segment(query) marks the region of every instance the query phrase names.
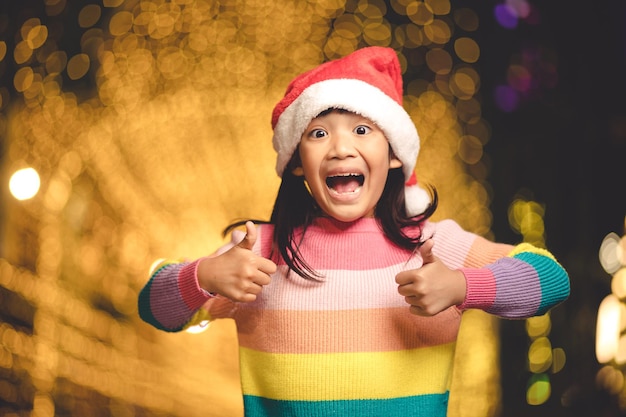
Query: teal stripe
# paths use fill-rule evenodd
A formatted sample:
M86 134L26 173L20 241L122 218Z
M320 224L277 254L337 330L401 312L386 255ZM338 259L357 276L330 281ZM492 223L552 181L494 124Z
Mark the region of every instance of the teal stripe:
M520 259L533 267L538 275L542 293L541 302L537 311L537 315L543 315L549 310L557 304L567 299L570 293L570 283L568 275L564 268L551 258L536 253L528 252L523 252L514 256L514 258Z
M376 400L344 400L322 401L288 401L274 400L260 397L245 395L244 400L245 417L321 417L334 416L347 417L351 416L366 417L446 417L449 393Z

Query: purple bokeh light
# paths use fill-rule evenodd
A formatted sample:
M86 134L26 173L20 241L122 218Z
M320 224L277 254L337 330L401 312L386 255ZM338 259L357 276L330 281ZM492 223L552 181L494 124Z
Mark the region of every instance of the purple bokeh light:
M497 22L503 27L507 29L513 29L517 27L518 23L518 16L514 8L506 4L500 4L494 7L494 15Z
M519 95L517 91L510 86L506 85L500 85L495 88L494 93L494 100L498 108L505 112L510 113L517 109L519 102Z

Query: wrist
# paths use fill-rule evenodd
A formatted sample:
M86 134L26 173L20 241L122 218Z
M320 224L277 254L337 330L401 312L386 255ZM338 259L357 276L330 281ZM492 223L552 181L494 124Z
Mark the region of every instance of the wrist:
M463 305L466 301L467 295L467 280L465 275L462 270L456 270L458 286L457 287L457 294L456 301L455 305L459 306Z
M209 257L205 257L200 259L197 264L196 273L196 278L200 289L208 295L212 296L216 296L216 290L212 284L211 279L213 275L211 271L214 269L212 265L213 263L213 259Z
M460 271L464 274L466 282L466 293L464 302L458 307L462 309L475 308L485 310L494 304L496 293L496 285L494 276L488 268L461 268Z

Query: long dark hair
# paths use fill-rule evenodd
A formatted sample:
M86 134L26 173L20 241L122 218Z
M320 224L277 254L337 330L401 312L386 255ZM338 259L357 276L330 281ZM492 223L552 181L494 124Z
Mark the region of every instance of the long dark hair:
M258 222L274 224L273 246L271 254L279 253L289 268L305 279L316 280L323 277L304 260L299 250L300 241L296 241L296 228L302 228L302 237L314 218L324 215L307 189L303 176L297 176L292 173L293 168L299 165L298 150L284 171L281 182L269 222L263 221ZM382 194L375 209L375 216L383 232L389 240L398 246L413 252L423 243L420 225L434 213L438 204L437 190L433 187L427 187L431 197L431 202L424 212L414 217L409 217L406 212L404 187L405 183L404 175L401 168L389 169L389 174ZM230 224L224 231L224 236L236 227L243 225L245 221ZM408 227L411 231L410 235L406 233Z

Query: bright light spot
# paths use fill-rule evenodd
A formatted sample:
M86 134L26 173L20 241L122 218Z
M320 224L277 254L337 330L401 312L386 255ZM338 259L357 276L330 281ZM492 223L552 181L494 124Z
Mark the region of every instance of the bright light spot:
M604 239L600 247L599 254L600 263L607 273L612 274L619 270L623 262L624 255L623 250L620 244L620 239L618 235L614 233L609 233Z
M596 333L596 356L599 363L608 363L615 357L618 351L620 332L621 310L620 301L616 296L611 294L605 297L600 304L598 311Z
M26 200L35 196L39 190L40 186L40 179L36 170L32 168L26 168L16 171L11 177L9 183L9 188L12 195L18 200Z
M198 334L203 332L207 329L208 329L210 323L208 320L204 320L197 325L191 326L186 329L186 332L193 334Z
M544 374L534 374L529 382L529 386L527 390L527 403L531 405L540 405L546 402L549 398L551 394L551 386L548 375Z
M165 258L161 258L156 260L155 260L152 264L149 269L149 274L150 276L156 272L156 270L162 266L166 260Z

